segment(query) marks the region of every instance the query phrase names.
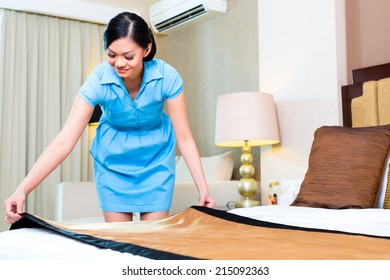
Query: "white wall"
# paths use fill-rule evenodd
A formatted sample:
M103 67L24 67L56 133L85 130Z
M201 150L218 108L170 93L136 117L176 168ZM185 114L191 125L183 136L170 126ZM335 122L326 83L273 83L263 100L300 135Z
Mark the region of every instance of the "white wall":
M80 20L106 24L109 20L111 18L122 11L122 9L95 4L82 2L74 0L33 0L35 1L27 0L0 0L0 7L11 9L37 13Z
M314 1L302 0L259 0L259 67L260 91L274 94L278 114L281 137L280 145L269 147L262 147L261 166L262 204L266 204L266 186L269 181L292 180L303 180L307 168L308 158L315 129L324 125L341 125L340 86L346 84L345 27L344 0L318 0Z

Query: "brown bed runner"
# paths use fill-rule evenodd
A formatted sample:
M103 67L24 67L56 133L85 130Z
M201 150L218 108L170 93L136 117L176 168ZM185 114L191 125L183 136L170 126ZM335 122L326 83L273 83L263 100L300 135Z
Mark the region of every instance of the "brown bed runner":
M160 220L122 223L105 223L74 225L54 222L25 213L22 220L13 225L11 229L15 229L23 227L44 227L95 246L134 254L154 259L211 259L222 260L226 259L279 260L321 260L390 259L390 238L384 237L376 237L332 231L328 231L295 227L259 221L239 216L222 211L194 206L178 214Z

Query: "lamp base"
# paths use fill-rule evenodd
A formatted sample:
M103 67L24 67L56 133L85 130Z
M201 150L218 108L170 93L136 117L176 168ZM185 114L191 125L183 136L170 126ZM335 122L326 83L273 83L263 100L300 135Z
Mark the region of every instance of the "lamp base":
M244 199L246 200L236 201L235 204L235 208L247 208L257 206L261 206L260 201L248 199Z
M242 148L241 162L242 164L239 170L240 174L242 177L238 183L238 191L243 198L243 200L235 202L235 208L246 208L256 206L260 206L260 201L249 199L256 194L258 186L256 181L252 177L255 172L254 166L252 164L253 158L251 152L251 148L248 144L248 140L245 140L245 144Z

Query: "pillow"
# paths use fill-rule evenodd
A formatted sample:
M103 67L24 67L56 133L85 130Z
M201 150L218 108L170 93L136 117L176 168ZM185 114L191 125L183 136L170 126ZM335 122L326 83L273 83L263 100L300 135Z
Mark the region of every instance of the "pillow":
M231 151L226 152L226 153L219 155L207 157L201 157L201 161L203 168L205 177L207 181L224 180L231 180L233 171L234 159L234 153ZM192 182L193 179L183 157L180 158L176 166L176 181L185 182Z
M325 126L316 130L309 158L309 166L301 186L300 191L297 197L291 205L296 206L302 206L328 208L336 209L353 208L370 208L374 207L378 190L390 144L390 125L382 126L351 128L335 126Z
M378 192L375 208L383 208L390 209L390 186L389 188L390 181L388 177L390 176L390 172L389 168L390 162L390 152L387 156L387 159L385 165L385 170L384 170L381 182ZM387 207L384 206L386 205Z

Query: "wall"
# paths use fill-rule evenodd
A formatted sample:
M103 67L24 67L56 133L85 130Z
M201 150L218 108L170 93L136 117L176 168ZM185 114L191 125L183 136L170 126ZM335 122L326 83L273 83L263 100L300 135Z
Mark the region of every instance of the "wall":
M240 91L259 91L258 74L259 69L258 46L258 31L257 0L228 0L228 12L205 22L183 29L167 36L156 36L157 48L157 56L174 66L180 73L184 81L187 102L188 114L192 131L202 157L226 152L228 148L218 148L214 144L216 100L218 95ZM254 164L259 171L259 148L253 148ZM241 154L241 149L234 149L236 156L236 166L240 165L239 159ZM259 179L259 173L254 176ZM236 176L240 177L235 169Z
M346 0L346 17L347 39L347 47L348 51L347 58L347 64L349 83L352 81L350 73L354 69L390 62L390 38L389 34L390 18L390 1L386 0Z
M265 204L266 183L273 180L303 180L307 167L307 162L311 146L313 133L317 127L324 125L342 125L340 91L341 86L351 82L350 74L352 69L390 62L390 37L387 30L390 25L390 0L320 0L316 1L298 0L294 1L282 0L259 0L259 50L260 68L259 72L260 90L273 93L277 104L281 135L281 145L270 148L263 148L261 159L263 198Z
M97 4L81 2L76 0L69 0L65 1L59 0L33 0L35 1L27 0L0 0L0 7L10 9L36 13L60 17L106 24L110 18L119 13L123 10L116 7L110 7ZM136 11L140 13L142 10Z
M299 0L292 1L286 0L259 0L259 56L260 64L259 69L260 91L268 92L274 94L277 107L281 137L281 143L277 146L262 148L261 161L261 177L263 204L266 204L266 185L269 181L292 180L302 180L308 167L308 158L315 129L324 125L337 125L341 123L340 94L340 86L346 83L344 16L344 1L336 0L319 0L315 1Z

